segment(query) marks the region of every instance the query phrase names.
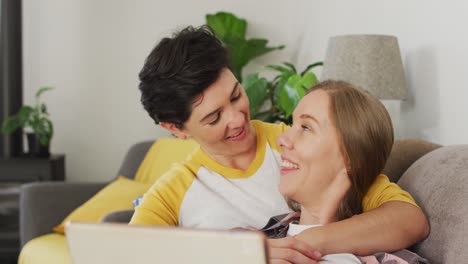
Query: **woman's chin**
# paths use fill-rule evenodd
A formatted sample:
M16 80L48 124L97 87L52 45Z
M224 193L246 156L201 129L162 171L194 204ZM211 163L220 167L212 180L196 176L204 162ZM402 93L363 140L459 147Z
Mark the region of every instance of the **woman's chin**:
M279 192L285 197L289 199L291 198L291 197L294 192L294 191L285 184L281 184L280 182L279 188Z

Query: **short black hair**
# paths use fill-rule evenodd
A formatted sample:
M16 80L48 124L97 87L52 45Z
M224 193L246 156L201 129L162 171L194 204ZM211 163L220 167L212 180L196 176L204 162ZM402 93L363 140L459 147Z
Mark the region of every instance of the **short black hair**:
M203 26L196 28L189 26L174 34L172 38L165 38L161 40L148 56L142 69L139 74L140 83L139 88L141 92L141 101L145 109L157 125L160 121L174 123L178 128L182 128L184 124L190 117L193 103L197 100L204 90L217 80L222 70L229 66L227 50L209 27Z

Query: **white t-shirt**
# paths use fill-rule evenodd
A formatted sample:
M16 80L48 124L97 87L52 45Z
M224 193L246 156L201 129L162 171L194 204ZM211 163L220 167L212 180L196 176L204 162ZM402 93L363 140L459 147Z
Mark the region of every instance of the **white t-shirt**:
M255 159L246 170L241 170L223 166L214 160L200 148L196 149L183 163L175 164L166 174L161 177L145 195L140 205L136 209L130 224L149 225L165 225L195 228L228 229L239 227L261 229L272 216L291 212L284 197L278 190L280 179L280 171L281 159L279 147L275 139L286 130L288 126L255 121L251 121L257 135L257 146Z
M329 263L350 264L361 264L362 262L355 255L347 253L342 253L338 254L329 254L322 257L318 263ZM302 225L290 223L289 226L288 233L287 231L287 236L293 236L307 229L316 227L321 225Z

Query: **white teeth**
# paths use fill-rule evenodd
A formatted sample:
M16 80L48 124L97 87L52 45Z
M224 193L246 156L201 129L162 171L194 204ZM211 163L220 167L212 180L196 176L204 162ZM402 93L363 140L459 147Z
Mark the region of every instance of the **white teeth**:
M244 130L240 130L238 133L232 136L227 137L230 138L231 138L239 136L242 132Z
M281 166L287 168L299 169L299 165L288 161L286 160L282 160L282 162Z

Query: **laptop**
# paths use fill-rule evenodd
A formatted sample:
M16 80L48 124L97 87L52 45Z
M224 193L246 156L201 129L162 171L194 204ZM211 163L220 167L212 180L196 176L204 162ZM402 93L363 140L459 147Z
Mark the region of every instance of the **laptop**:
M133 263L142 264L149 263L153 264L180 263L222 263L267 264L267 258L265 238L261 232L247 231L221 230L223 231L191 229L172 227L138 226L130 226L125 224L107 223L87 223L71 222L66 225L66 237L73 264L126 264Z

